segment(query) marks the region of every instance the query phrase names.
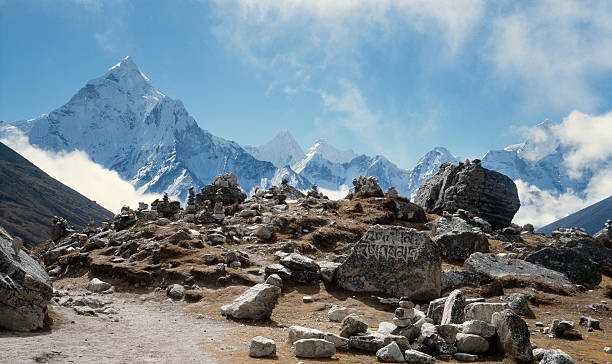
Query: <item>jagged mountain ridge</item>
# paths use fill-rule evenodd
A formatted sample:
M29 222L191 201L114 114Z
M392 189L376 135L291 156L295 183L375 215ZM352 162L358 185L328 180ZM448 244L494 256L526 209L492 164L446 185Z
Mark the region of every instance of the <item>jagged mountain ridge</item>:
M553 128L558 125L548 120L536 126L529 137L523 143L509 146L502 150L489 150L482 159L483 166L509 176L513 180L521 180L544 190L552 191L556 193L563 193L570 190L582 196L589 182L596 172L603 166L608 166L612 165L612 160L605 161L582 168L580 175L571 175L565 161L571 150L570 146L564 145L555 135Z
M383 156L376 156L358 155L351 150L343 151L337 149L323 139L315 142L303 159L295 163L291 167L298 175L323 188L331 190L340 190L352 187L352 180L360 175L373 176L378 177L381 188L386 189L395 186L400 194L410 196L416 193L421 183L438 171L440 164L448 162L458 163L458 159L443 147L436 147L419 160L415 167L410 170L401 169ZM266 146L273 145L276 152L275 158L279 158L285 160L290 159L296 143L294 138L287 132L282 132L282 138L274 137ZM289 150L289 155L278 157L285 150ZM264 156L262 152L255 152L254 156Z
M93 218L97 226L105 219L112 219L114 215L109 211L51 177L17 153L2 143L0 145L0 225L4 226L11 235L20 237L29 244L36 245L49 239L50 226L52 217L56 215L64 217L71 223L82 228L89 224L89 218Z
M34 119L19 121L9 124L18 128L28 136L30 143L46 150L59 151L80 150L86 152L93 161L118 172L121 177L131 182L139 191L160 193L165 191L184 200L189 186L200 187L211 182L216 175L227 172L235 172L244 190L248 192L255 187L280 182L284 176L301 188L306 188L311 184L289 170L277 170L271 162L257 160L236 143L215 136L199 127L180 101L172 99L155 89L150 81L140 70L131 58L127 57L102 76L91 80L62 107Z

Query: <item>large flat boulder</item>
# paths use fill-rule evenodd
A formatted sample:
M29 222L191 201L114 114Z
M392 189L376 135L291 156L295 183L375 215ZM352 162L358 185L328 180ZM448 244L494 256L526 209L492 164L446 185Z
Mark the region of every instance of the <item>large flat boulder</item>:
M463 267L466 270L478 273L486 277L494 277L515 276L540 281L551 284L565 286L571 284L565 275L559 272L519 259L513 259L509 254L503 254L481 253L477 252L472 254L469 258L465 260Z
M336 281L338 285L348 290L356 292L364 292L383 293L399 297L422 300L437 298L440 294L441 260L438 246L432 242L426 233L395 226L381 226L377 225L370 228L356 244L349 256L336 272Z
M481 217L492 225L495 229L509 226L515 214L520 207L520 203L516 186L510 178L500 173L482 167L478 159L471 162L461 163L457 165L446 163L440 166L440 170L421 185L415 198L415 203L423 207L427 212L440 214L444 211L452 212L463 209Z
M0 327L17 331L29 331L42 328L47 309L47 302L51 299L53 292L51 281L45 269L23 249L13 250L13 238L0 226Z

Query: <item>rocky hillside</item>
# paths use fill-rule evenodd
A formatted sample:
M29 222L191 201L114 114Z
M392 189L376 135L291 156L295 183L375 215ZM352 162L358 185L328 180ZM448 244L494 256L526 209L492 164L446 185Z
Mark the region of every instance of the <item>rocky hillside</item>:
M601 230L607 220L612 219L612 196L605 199L556 221L537 230L546 234L550 234L555 230L561 227L569 228L574 227L583 228L588 233L592 235Z
M11 235L20 237L29 244L35 245L45 241L50 237L50 223L53 216L63 216L72 224L82 228L87 226L91 217L98 226L105 219L113 219L113 214L89 199L49 176L37 167L5 145L0 142L0 202L0 225L4 226Z
M534 233L531 226L508 225L484 210L482 216L474 203L484 200L492 212L510 202L509 212L516 204L485 187L499 180L499 173L481 173L478 161L455 167L458 178L449 178L444 191L455 191L454 198L469 210L460 209L450 200L433 215L391 189L385 194L373 177L360 177L346 200L331 201L315 188L304 195L287 184L256 192L247 199L233 174L219 176L199 192L189 191L186 205L166 198L132 209L126 208L110 223L78 232L68 231L59 220L54 229L55 243L39 250L56 288L52 309L61 320L73 320L75 325L103 322L118 332L136 323L128 317L135 309L127 303L137 302L157 312L161 303L174 302L162 310L183 310L204 327L196 337L183 336L185 346L195 357L209 360L255 362L269 356L283 362L320 358L368 363L383 361L430 363L436 360L491 362L571 362L580 360L605 363L609 309L606 299L612 295L612 241L605 238L594 239L582 231L559 231L553 239ZM107 350L103 344L97 354L85 354L70 342L59 345L68 359L82 354L90 358ZM190 324L172 316L175 330L193 332ZM69 331L69 324L51 330L50 336ZM435 175L429 185L431 197L437 189ZM222 325L224 330L207 332ZM125 359L124 351L114 354Z

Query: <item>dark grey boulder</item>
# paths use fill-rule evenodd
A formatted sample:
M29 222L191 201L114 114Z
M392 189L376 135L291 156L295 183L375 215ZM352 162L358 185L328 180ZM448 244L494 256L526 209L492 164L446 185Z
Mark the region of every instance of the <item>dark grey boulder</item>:
M435 236L432 240L439 245L441 254L448 259L453 260L458 260L463 261L469 257L473 252L478 252L489 253L489 246L488 241L484 233L480 231L464 231L460 232L452 231Z
M51 281L45 269L22 248L16 254L12 244L13 238L0 226L0 327L17 331L29 331L42 328L47 311L47 303L51 299L53 292Z
M525 260L532 263L538 264L547 268L553 270L563 273L572 283L584 285L588 287L593 287L599 284L602 280L601 269L597 263L572 249L566 248L560 248L546 247L528 256Z
M395 226L377 226L370 228L354 246L350 255L339 267L336 273L336 281L338 285L350 291L363 292L384 293L398 297L404 297L423 300L437 298L440 294L441 260L438 246L432 242L426 233Z
M427 212L440 214L444 211L454 212L460 209L466 210L484 219L491 224L494 229L502 228L510 225L513 217L520 207L520 203L516 186L510 178L498 172L486 169L481 166L480 162L475 160L474 162L461 163L457 165L446 163L440 166L440 170L421 185L414 202L423 207Z
M498 312L492 314L492 325L495 326L497 334L496 341L498 349L507 356L510 362L521 363L533 363L533 354L530 339L530 334L529 329L526 323L520 316L509 309Z
M442 271L441 280L441 290L443 291L460 287L465 286L472 286L476 287L480 286L481 279L479 274L470 271L462 270L449 270L445 271Z

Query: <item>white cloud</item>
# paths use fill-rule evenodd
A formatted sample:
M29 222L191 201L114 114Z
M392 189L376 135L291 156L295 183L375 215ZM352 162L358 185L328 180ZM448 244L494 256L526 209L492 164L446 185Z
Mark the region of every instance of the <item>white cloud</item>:
M366 99L361 91L357 86L350 82L345 80L341 80L340 83L341 92L337 96L324 91L320 91L320 95L327 110L342 115L339 119L340 123L344 126L358 132L368 133L379 128L379 122L380 118L368 107Z
M106 169L90 160L87 154L81 151L64 152L56 153L43 150L29 144L28 138L15 129L0 141L14 150L49 175L57 180L96 202L114 213L118 213L123 205L128 205L135 209L140 201L150 202L161 196L153 194L145 194L137 192L129 182L121 179L117 172Z
M602 200L612 195L612 165L609 170L604 170L593 177L590 182L587 188L585 198L571 190L561 193L556 193L549 191L540 189L521 180L514 181L518 190L521 207L512 221L520 225L530 223L537 227L541 227L582 209Z
M108 52L110 52L114 51L113 33L111 29L110 29L103 32L95 32L94 34L94 38L98 44L101 48Z
M511 7L505 9L493 20L491 34L488 40L487 53L498 72L510 79L517 77L521 80L521 89L533 100L539 104L543 102L555 107L565 108L569 105L585 110L590 110L601 101L591 86L592 79L612 71L612 8L608 1L553 0L544 0L535 2L513 3Z
M612 163L612 111L602 115L590 115L577 111L573 111L569 116L565 118L561 124L555 127L555 131L562 144L567 145L571 147L571 152L565 157L565 162L573 175L579 176L582 169L591 167L595 164L602 162Z
M320 73L333 66L341 67L345 71L359 71L359 57L364 47L384 48L401 38L405 31L415 32L431 38L452 53L456 53L482 17L485 3L481 0L443 0L434 2L427 0L272 0L266 1L244 0L216 0L211 3L218 22L213 31L220 41L239 53L246 62L271 72L276 79L300 83L295 77L297 73L310 76L314 73Z

